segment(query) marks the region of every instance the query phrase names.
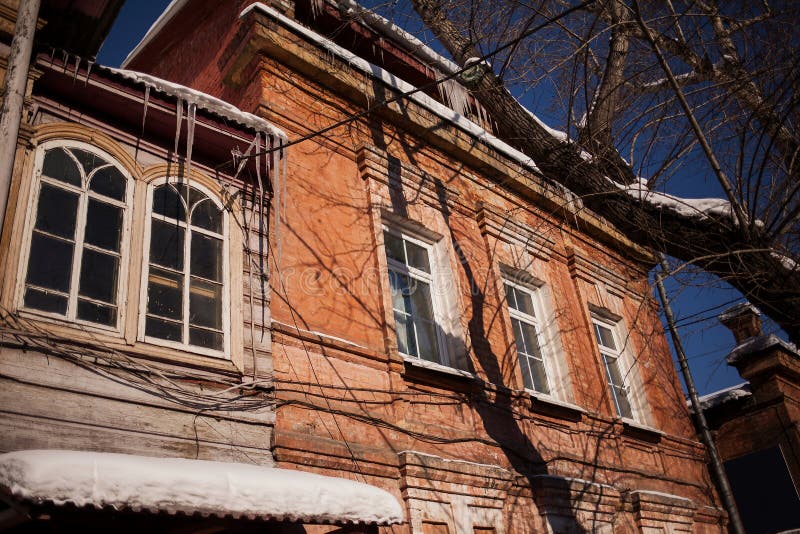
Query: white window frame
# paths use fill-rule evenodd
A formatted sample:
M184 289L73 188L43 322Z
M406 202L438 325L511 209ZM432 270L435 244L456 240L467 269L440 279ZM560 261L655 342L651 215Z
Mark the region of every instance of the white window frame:
M30 192L24 232L23 250L17 271L20 275L17 282L15 300L19 311L23 314L80 325L86 329L100 332L122 334L124 330L127 307L127 286L130 258L130 240L134 201L134 181L128 171L109 153L93 145L78 141L60 139L44 143L37 148L34 160L33 180L30 185ZM71 277L66 315L25 307L24 302L28 266L42 183L46 183L79 194L77 213ZM89 198L95 198L109 204L123 208L123 218L120 236L120 249L117 255L119 263L116 292L117 300L117 320L115 326L105 325L77 318L77 305L80 277L80 270L83 259L84 238ZM42 176L45 153L56 148L77 149L92 153L100 157L116 168L126 178L125 202L117 201L90 191L84 187L79 188L71 184ZM83 178L86 178L82 164L75 162ZM106 255L111 252L101 249ZM89 249L95 248L88 244Z
M592 314L591 318L592 326L592 336L601 356L604 374L606 379L606 386L611 396L611 400L615 415L624 420L638 421L641 417L641 410L637 405L634 381L637 379L633 367L627 356L626 343L622 343L621 321L615 321ZM616 388L612 386L613 382L607 358L613 358L619 374L622 379L622 384L614 384L614 386L624 389L626 393L626 398L631 411L631 416L622 414L619 405ZM595 331L596 326L600 326L610 330L616 349L614 350L601 344L597 339L597 335Z
M545 372L545 378L547 385L547 391L540 391L524 386L527 391L537 395L554 396L555 387L555 378L558 374L553 365L553 358L547 349L544 337L544 325L542 320L545 312L540 287L521 283L514 278L504 275L502 279L505 303L512 321L515 319L532 326L536 333L535 337ZM535 317L513 308L509 305L505 291L506 284L530 297L535 315ZM511 329L515 342L514 349L517 355L517 362L521 356L516 347L516 335L512 322ZM526 358L536 358L532 355L525 355ZM519 364L521 373L522 371L521 364ZM530 377L532 383L533 377Z
M144 219L144 237L143 241L138 330L137 340L151 344L178 349L182 351L227 359L231 359L231 334L230 319L231 313L229 213L217 195L196 180L188 181L178 177L164 177L148 183ZM184 240L184 272L182 336L187 342L178 342L145 335L145 329L148 304L148 284L150 261L151 222L153 218L177 224L185 229L189 229L190 213L185 223L152 212L153 196L155 188L168 182L174 184L181 184L196 188L205 194L222 212L222 252L223 260L222 317L223 351L188 344L189 312L190 256L189 249L191 245L190 234L196 232L219 239L219 234L194 226L188 231Z
M404 359L441 365L448 367L453 367L451 350L442 326L444 317L442 300L439 291L441 290L440 283L436 274L437 262L435 246L432 242L422 240L399 226L384 222L381 226L382 232L386 232L423 248L427 251L430 270L430 274L398 261L388 256L383 235L381 239L384 244L384 256L387 262L388 270L407 275L413 279L419 280L428 284L430 288L431 306L433 314L433 319L439 358L439 362L429 362L421 357L408 354L400 351L398 345L398 351ZM393 305L391 314L394 334L397 335L397 326L394 317L395 311ZM387 287L391 287L387 271ZM416 321L413 321L415 333L417 337L416 330Z

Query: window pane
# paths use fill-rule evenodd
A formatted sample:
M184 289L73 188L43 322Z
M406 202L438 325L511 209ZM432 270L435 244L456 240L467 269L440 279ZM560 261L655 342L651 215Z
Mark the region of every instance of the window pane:
M616 397L618 413L621 417L633 418L632 409L628 399L627 390L624 388L614 386L614 392L616 393Z
M398 344L398 350L402 353L414 356L418 356L415 336L412 323L403 314L395 312L396 332Z
M393 308L395 310L411 314L412 310L409 285L412 281L407 276L393 271L389 271L390 284Z
M213 284L193 279L190 279L190 315L189 319L190 325L201 326L217 329L218 330L222 328L222 286L219 284Z
M216 281L222 281L222 240L196 233L192 233L191 244L191 274L197 276Z
M518 352L518 358L520 365L522 375L525 388L535 390L535 388L531 374L529 363L529 359L523 352Z
M418 337L418 343L419 357L426 360L439 363L438 346L436 338L435 327L432 322L424 321L416 321L416 330Z
M509 284L505 284L505 288L506 298L509 308L514 309L518 309L516 301L515 288Z
M25 292L24 303L24 307L62 314L66 314L68 302L68 297L31 288L27 288Z
M600 345L611 349L616 351L616 346L614 342L612 331L608 328L599 324L595 323L595 332L597 341Z
M518 352L523 354L527 354L527 348L525 345L525 339L522 330L522 322L515 318L511 318L514 331L514 338L516 347Z
M161 316L177 320L183 319L183 275L152 267L151 266L148 278L148 292L147 313Z
M527 354L541 359L541 355L535 326L524 322L520 322L520 330L524 339L525 346Z
M189 343L193 345L216 350L223 350L223 335L219 332L198 328L194 328L190 327L189 332Z
M210 199L206 199L198 204L193 209L191 217L191 224L218 233L222 233L222 213Z
M74 244L39 234L34 232L32 237L26 282L34 285L69 293Z
M406 263L403 245L403 240L399 237L384 230L384 238L387 257L405 264Z
M96 193L121 201L125 201L126 189L126 179L116 167L109 166L99 170L92 176L89 188Z
M408 265L412 266L425 272L430 274L430 263L427 250L421 246L405 240L406 249L408 257Z
M534 388L536 391L548 394L550 392L547 380L546 373L543 361L535 358L529 358L529 362L532 375Z
M122 227L122 208L117 207L94 199L89 199L87 211L87 221L85 231L85 242L104 249L118 252L120 249L120 239Z
M184 262L184 236L185 230L177 225L153 219L151 229L150 258L150 262L156 264L178 270L183 270Z
M617 359L608 356L604 356L604 359L608 373L609 377L609 381L613 384L617 386L621 386L625 383L619 369L619 363Z
M118 257L84 248L80 276L80 295L110 303L116 303L116 296L118 265Z
M182 324L168 321L153 317L148 316L146 319L145 334L149 336L167 340L182 342Z
M164 184L157 187L153 193L153 212L159 214L163 215L171 219L186 221L186 216L183 201L170 184Z
M70 239L74 239L79 195L57 187L42 183L38 201L37 214L35 228L42 231Z
M117 311L116 307L100 305L92 302L79 299L77 306L77 317L80 319L110 326L114 326L116 322Z
M42 174L54 179L78 186L82 186L82 178L77 166L62 148L55 148L47 152L44 158Z
M519 311L533 317L535 314L531 294L520 290L516 290L515 293Z
M413 286L411 289L412 313L415 318L420 318L430 320L434 319L433 315L430 288L429 284L415 279Z
M73 148L69 149L72 153L81 164L87 176L96 168L108 164L105 160L93 153L78 149Z

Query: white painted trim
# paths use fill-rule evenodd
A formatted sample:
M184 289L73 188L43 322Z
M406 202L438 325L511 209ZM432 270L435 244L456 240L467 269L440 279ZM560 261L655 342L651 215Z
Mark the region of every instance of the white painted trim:
M140 295L140 301L137 340L144 342L177 349L188 352L221 358L231 359L231 330L230 319L231 311L229 214L217 195L209 189L196 181L186 181L177 177L163 177L148 183L145 209L143 214L144 226ZM178 221L178 225L186 229L184 241L184 266L183 273L184 281L183 296L182 343L148 336L145 333L147 310L147 291L150 262L149 257L151 234L151 218L162 219L152 213L153 193L156 187L166 183L187 185L204 193L220 210L223 217L221 235L190 225L191 212L186 208L186 224ZM189 344L188 340L189 318L190 257L191 235L195 232L222 239L223 274L222 281L222 320L223 350L219 351Z
M109 153L91 144L65 139L56 139L42 143L36 149L33 168L33 177L28 183L31 192L28 196L28 202L25 221L22 248L17 269L19 275L16 282L14 301L19 311L24 315L62 323L66 322L80 325L88 330L105 333L112 332L121 336L124 328L127 309L126 290L130 260L130 240L134 201L134 181L128 171ZM37 214L40 189L43 182L79 194L73 250L72 269L66 315L23 307L32 236ZM95 197L108 204L123 208L123 220L120 235L120 248L118 256L118 275L116 292L117 320L115 326L106 326L77 318L77 300L85 225L88 200ZM80 172L82 181L81 188L42 176L43 161L46 152L58 148L74 148L95 154L106 161L120 172L126 180L125 202L120 202L88 191L88 180L99 168L86 175L83 166L70 155Z

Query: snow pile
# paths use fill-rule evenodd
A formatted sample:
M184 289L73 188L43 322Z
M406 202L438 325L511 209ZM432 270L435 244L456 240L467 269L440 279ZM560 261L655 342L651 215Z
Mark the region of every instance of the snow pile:
M316 523L359 523L388 525L403 522L403 512L397 500L386 491L358 482L303 472L243 464L173 458L157 458L121 454L55 450L32 450L0 454L0 489L17 498L38 503L51 502L56 505L72 504L76 506L111 507L117 510L124 510L212 515L297 521Z
M195 105L199 108L242 125L272 136L285 142L287 138L284 132L261 117L243 111L229 103L200 91L144 73L130 70L106 67L101 68L134 82L154 89L160 92Z
M686 217L703 219L709 217L728 218L733 216L731 205L727 200L719 198L700 198L690 199L679 197L665 193L649 190L645 181L641 179L636 183L624 185L609 179L621 190L630 196L642 200L655 207L668 210Z
M748 381L743 383L733 386L702 396L698 398L701 410L705 411L709 409L737 399L747 397L752 395Z
M795 356L800 357L800 353L795 345L785 341L773 334L751 337L736 347L726 356L726 362L732 365L744 358L754 354L759 354L775 347L780 347Z
M738 316L743 315L748 311L750 311L758 316L762 313L754 306L747 301L734 305L718 315L718 321L725 322Z

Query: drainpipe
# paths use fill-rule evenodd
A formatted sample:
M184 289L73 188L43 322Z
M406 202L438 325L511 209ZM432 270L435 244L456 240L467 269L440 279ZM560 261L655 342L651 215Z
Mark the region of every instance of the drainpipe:
M41 0L20 0L15 29L8 58L8 68L6 74L2 104L0 108L0 236L2 234L13 170L17 144L30 63Z
M668 326L684 380L702 440L709 454L712 471L717 481L720 494L729 519L729 532L736 534L746 534L744 529L727 475L702 409L692 375L690 371L684 349L676 327L674 317L663 282L669 270L664 256L660 255L661 272L656 273L656 285L666 318Z

